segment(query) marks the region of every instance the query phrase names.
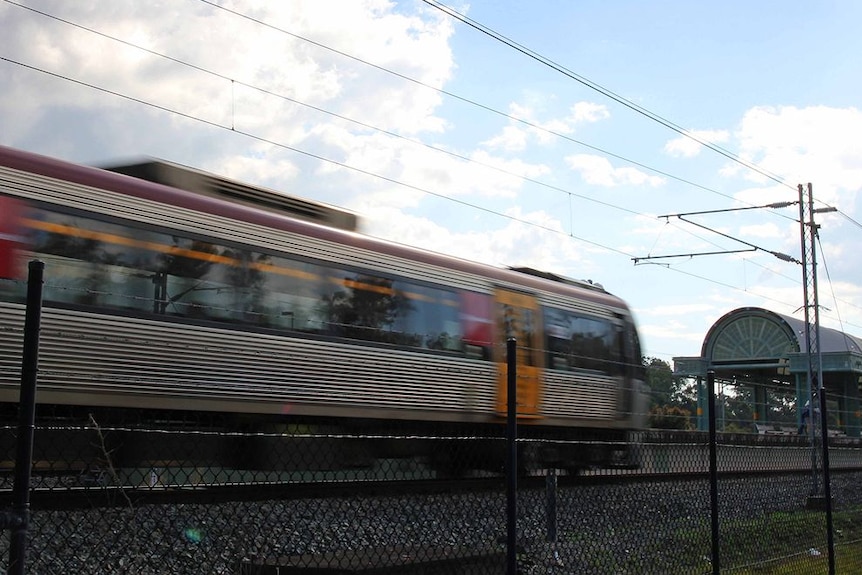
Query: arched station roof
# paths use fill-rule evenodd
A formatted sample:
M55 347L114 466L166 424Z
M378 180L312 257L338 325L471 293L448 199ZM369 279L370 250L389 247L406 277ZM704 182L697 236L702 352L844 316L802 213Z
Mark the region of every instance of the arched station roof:
M674 357L674 374L684 376L705 376L708 370L714 371L717 377L754 380L764 383L790 383L790 374L808 372L806 335L806 324L804 320L755 307L737 308L719 318L708 331L703 343L700 357ZM862 372L862 339L834 329L819 327L819 340L823 371Z

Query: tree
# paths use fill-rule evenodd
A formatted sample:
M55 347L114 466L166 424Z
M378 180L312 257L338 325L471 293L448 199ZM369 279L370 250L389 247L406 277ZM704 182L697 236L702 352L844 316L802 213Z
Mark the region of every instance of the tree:
M650 387L651 404L650 411L650 423L652 427L678 429L692 429L691 415L696 412L697 404L697 389L687 378L674 377L670 366L666 361L652 357L643 357L643 363L647 376L647 383Z
M651 398L651 408L664 406L672 403L672 399L674 391L674 379L670 365L666 362L660 359L652 357L644 357L643 362L646 373L647 384L649 385Z

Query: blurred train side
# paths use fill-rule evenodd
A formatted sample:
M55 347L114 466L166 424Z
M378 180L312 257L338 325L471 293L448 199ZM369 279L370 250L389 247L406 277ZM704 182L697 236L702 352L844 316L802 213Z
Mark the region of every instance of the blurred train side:
M440 422L491 427L502 423L505 410L505 340L518 338L519 412L524 436L567 438L567 430L588 430L594 438L617 440L645 426L648 402L635 323L625 302L596 286L526 270L504 270L378 240L341 227L310 222L275 210L176 188L113 172L71 164L7 148L0 148L0 198L2 202L6 268L14 250L18 257L17 277L0 281L0 402L17 402L24 309L22 263L35 256L46 262L38 399L41 404L268 414L291 420L307 417L339 421L397 421L415 431ZM591 457L609 464L610 452Z

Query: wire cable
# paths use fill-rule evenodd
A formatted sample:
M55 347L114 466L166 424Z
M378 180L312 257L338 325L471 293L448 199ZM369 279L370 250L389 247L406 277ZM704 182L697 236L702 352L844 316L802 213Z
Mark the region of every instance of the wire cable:
M575 239L589 245L633 259L632 254L616 248L522 218L499 212L489 208L447 196L443 194L343 163L333 159L224 125L158 104L139 99L125 94L30 65L0 55L0 60L40 73L149 107L215 128L220 129L338 166L339 167L437 197L499 217L548 232ZM670 269L678 273L726 288L744 293L751 293L743 288L674 267ZM797 307L764 294L757 294L763 299L791 308Z
M286 95L230 77L215 71L94 29L19 3L12 0L2 0L5 2L40 15L149 54L229 82L232 89L237 85L280 99L388 136L396 138L466 162L485 167L532 184L556 191L597 204L634 215L645 216L647 215L615 204L610 203L507 170L499 166L485 162L408 137L301 101ZM542 130L551 135L565 139L581 146L679 182L730 199L734 197L625 157L520 119L500 111L494 111L514 121L522 122L532 129ZM321 47L326 46L277 28L276 30ZM429 85L416 81L423 86L437 91L441 91ZM251 18L254 23L266 24L256 19ZM340 55L351 58L352 56L336 51ZM232 14L242 15L232 10L225 9ZM356 59L362 63L368 65L375 65ZM687 231L679 226L674 226L683 231ZM474 104L471 100L464 100Z
M567 141L607 156L650 171L654 173L731 200L737 201L733 196L672 174L587 143L562 133L558 132L457 94L431 85L398 72L368 61L300 35L294 33L238 11L217 4L209 0L198 0L215 8L310 44L322 49L370 67L449 97L541 132ZM4 1L14 3L9 0Z
M169 113L218 128L224 129L241 135L323 161L331 163L340 167L447 200L503 218L550 232L565 235L587 244L631 258L630 254L615 248L521 218L502 213L417 186L403 182L300 149L237 129L233 126L227 126L117 92L3 57L0 57L4 61L14 64L92 89L100 91ZM438 89L442 93L543 131L597 151L704 190L730 198L725 194L676 177L569 137L549 130L467 99ZM153 51L41 12L8 0L3 1L33 11L108 38L170 60L233 82L237 81L228 77L184 61ZM205 3L278 30L282 32L374 67L432 89L437 89L376 65L358 59L323 45L269 25L263 22L224 8L206 0L200 0ZM238 82L245 86L310 108L368 128L378 130L376 127L314 107L259 87ZM638 215L643 215L623 207L603 202L528 178L502 170L500 171L546 187L580 198ZM670 268L679 273L731 289L749 293L746 289L742 288L675 268ZM396 137L446 153L447 151L380 129L382 133ZM761 298L790 307L790 304L759 294ZM482 165L483 163L455 154L455 157ZM858 226L857 222L848 217Z
M440 148L426 143L304 102L280 93L230 77L215 71L94 29L19 3L12 0L4 0L5 2L48 18L183 66L212 76L230 82L232 94L236 84L330 116L431 150L470 163L484 167L541 187L566 194L570 198L575 197L623 212L644 217L648 215L585 195L507 170L499 166L477 160L452 151ZM546 130L547 132L598 152L691 186L732 199L732 197L693 182L580 141L565 135ZM674 225L675 229L718 247L722 247L696 234L681 226ZM525 121L528 126L537 129L545 129L537 125ZM298 39L322 46L297 35ZM513 120L518 119L502 112L498 112ZM275 29L282 33L291 34L280 29ZM238 14L234 11L227 10L232 14ZM256 19L251 20L256 23L261 23ZM231 129L236 129L232 121ZM423 84L430 89L437 89Z
M427 4L441 11L488 36L595 91L633 111L687 138L692 140L717 153L781 185L794 190L797 188L785 182L785 178L774 174L756 165L744 160L737 155L715 144L698 137L689 131L653 112L580 75L491 29L441 3L436 0L422 0Z
M165 106L147 101L112 90L20 62L0 55L0 60L13 64L91 89L124 99L216 128L222 129L271 145L313 158L355 172L449 201L487 213L549 232L564 235L605 250L630 257L630 255L622 250L544 225L462 200L419 186L411 184L377 173L344 163L327 157L225 125Z

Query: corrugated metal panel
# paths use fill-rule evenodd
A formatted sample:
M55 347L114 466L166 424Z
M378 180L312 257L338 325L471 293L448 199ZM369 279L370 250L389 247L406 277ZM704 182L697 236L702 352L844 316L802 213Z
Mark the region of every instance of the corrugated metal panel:
M94 393L164 394L181 401L175 407L192 408L194 399L236 399L234 411L243 412L243 399L283 404L306 404L352 406L358 408L394 408L399 410L430 412L454 411L493 414L495 389L494 364L420 353L355 346L347 344L207 328L130 318L85 314L64 310L45 309L41 334L39 390L67 391L72 387ZM17 386L20 379L20 352L23 334L23 306L0 306L0 383Z
M542 414L548 417L574 418L609 423L617 420L618 389L619 381L615 378L598 376L578 375L550 371L546 371L543 396Z

